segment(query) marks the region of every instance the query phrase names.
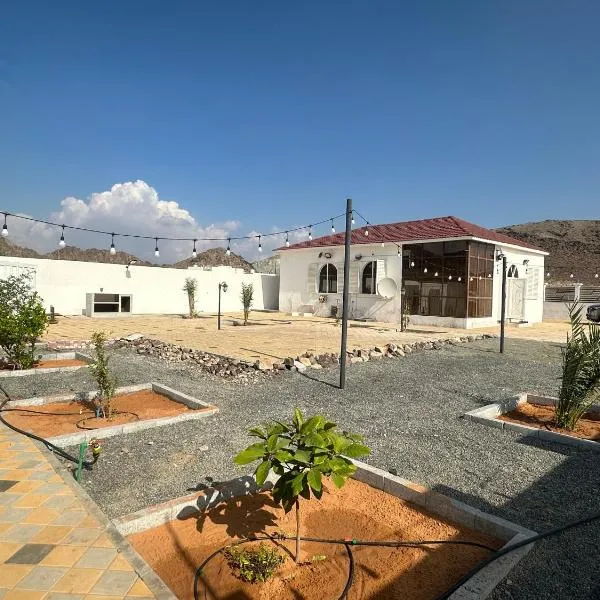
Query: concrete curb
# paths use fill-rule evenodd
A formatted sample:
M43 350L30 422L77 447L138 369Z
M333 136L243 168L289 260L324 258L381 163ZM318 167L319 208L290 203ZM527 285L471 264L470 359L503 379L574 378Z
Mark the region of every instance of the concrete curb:
M79 432L47 438L48 441L55 445L63 448L96 438L102 439L152 428L164 426L184 421L202 419L215 414L220 410L216 407L158 383L152 382L141 384L122 387L115 390L116 394L126 394L148 389L163 395L176 402L181 403L192 409L192 411L173 416L136 421L132 423L92 430L83 430ZM46 405L61 402L92 400L97 391L73 394L17 400L10 403L11 408Z
M523 393L504 401L491 404L470 411L464 414L464 418L473 422L503 430L513 431L520 434L524 437L533 438L577 447L583 449L600 452L600 442L579 438L565 434L520 424L499 420L497 416L513 411L520 403L529 402L546 406L552 406L556 404L557 398L525 393ZM595 414L600 414L600 406L594 404L588 412Z
M466 526L474 530L504 541L506 547L536 535L533 531L498 517L483 512L468 505L359 461L353 460L358 469L353 477L360 481L406 501L416 504L443 519ZM193 517L221 502L244 495L256 493L272 486L270 482L260 490L253 477L247 476L229 481L212 488L149 507L114 520L115 527L122 535L129 535L156 527L173 520ZM533 543L499 559L482 570L451 596L452 600L484 600L521 559L531 550Z
M43 452L50 464L74 493L78 499L85 507L87 511L105 527L105 532L114 544L117 550L129 563L155 596L156 600L177 600L177 598L143 558L138 554L127 540L119 531L82 487L75 481L70 470L52 454L43 443L32 440Z
M58 373L75 371L83 368L87 368L88 365L77 365L79 366L61 367L49 367L35 369L35 368L30 369L7 371L0 371L0 378L4 378L19 377L33 375L43 375L49 373ZM66 352L64 353L45 353L40 355L40 360L82 360L89 364L94 361L91 357L79 352Z

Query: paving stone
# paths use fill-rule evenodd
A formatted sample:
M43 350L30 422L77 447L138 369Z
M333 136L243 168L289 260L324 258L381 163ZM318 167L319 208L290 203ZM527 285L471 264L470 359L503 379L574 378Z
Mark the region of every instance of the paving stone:
M83 600L84 596L83 594L74 594L59 592L51 592L46 596L45 600Z
M5 586L13 587L29 573L34 567L30 565L10 565L2 564L0 567L0 581L4 587Z
M94 585L103 574L102 569L78 568L72 568L54 585L53 589L58 592L69 593L89 593Z
M4 532L0 534L0 540L14 542L29 542L42 530L43 526L34 524L17 524L12 526Z
M59 510L63 510L68 508L75 502L75 498L71 496L54 496L48 500L44 503L44 507Z
M108 548L89 548L77 563L75 567L86 568L107 569L116 556L116 549Z
M62 567L56 567L40 566L38 565L15 586L18 589L24 589L48 591L53 588L54 584L66 573L67 569Z
M41 562L42 565L53 566L72 567L81 557L85 553L86 549L85 547L75 546L56 546Z
M79 510L68 510L63 513L54 521L53 520L53 525L67 525L72 527L76 527L78 525L86 518L87 514L85 511Z
M0 522L8 522L19 523L23 521L33 509L29 508L18 508L10 507L0 512Z
M72 530L72 528L65 526L57 526L49 525L42 529L32 540L37 543L49 543L56 544L62 541Z
M5 492L17 483L17 481L15 480L0 480L0 492Z
M73 531L61 542L66 545L70 545L89 546L97 539L100 533L100 529L80 528Z
M120 571L109 571L104 573L100 579L92 589L92 594L118 594L125 595L133 585L137 578L137 574L135 573Z
M55 546L51 544L36 544L30 543L23 546L6 561L7 564L37 564L53 550Z

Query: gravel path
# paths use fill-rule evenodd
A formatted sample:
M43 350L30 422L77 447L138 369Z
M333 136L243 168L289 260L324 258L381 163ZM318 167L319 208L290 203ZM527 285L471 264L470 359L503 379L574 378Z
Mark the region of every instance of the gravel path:
M464 501L483 510L541 531L600 509L600 454L553 444L527 441L514 434L467 422L460 417L470 409L525 391L556 394L560 364L560 350L553 344L508 339L505 356L497 353L498 340L487 340L434 351L422 351L398 360L388 359L350 366L346 391L332 388L337 372L329 370L311 372L312 379L289 372L248 387L195 372L187 366L162 364L124 351L118 367L119 385L155 379L220 406L220 414L207 420L154 429L106 440L101 460L91 473L86 473L84 485L108 515L115 517L187 493L210 478L221 481L248 472L231 464L232 456L250 442L245 431L251 426L272 418L286 418L294 405L309 413L322 412L351 431L364 433L373 452L368 462ZM493 600L600 598L600 578L598 574L600 525L596 524L541 543L493 593ZM1 382L15 396L39 395L49 390L94 389L89 375L81 371L44 378L28 377Z

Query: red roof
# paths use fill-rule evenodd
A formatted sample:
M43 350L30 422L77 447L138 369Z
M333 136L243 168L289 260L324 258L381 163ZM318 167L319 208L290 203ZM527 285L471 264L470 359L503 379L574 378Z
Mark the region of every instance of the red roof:
M368 226L368 237L365 233L366 227L357 228L352 231L351 238L351 244L368 244L386 242L415 242L440 239L473 237L500 243L508 244L539 251L543 251L542 249L506 235L473 224L453 216ZM307 241L280 248L280 250L335 246L345 244L345 233L341 232Z

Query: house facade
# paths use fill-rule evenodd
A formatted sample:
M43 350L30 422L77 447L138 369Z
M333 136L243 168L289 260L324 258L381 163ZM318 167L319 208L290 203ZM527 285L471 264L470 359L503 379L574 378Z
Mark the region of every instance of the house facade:
M403 311L409 315L412 324L468 328L497 325L500 317L502 272L500 254L507 256L507 320L520 323L541 323L543 314L544 261L547 252L523 242L451 216L439 218L364 227L352 230L349 291L350 295L349 318L399 323ZM341 314L344 269L344 233L338 233L279 249L280 263L279 310L294 313L310 313L321 316Z

